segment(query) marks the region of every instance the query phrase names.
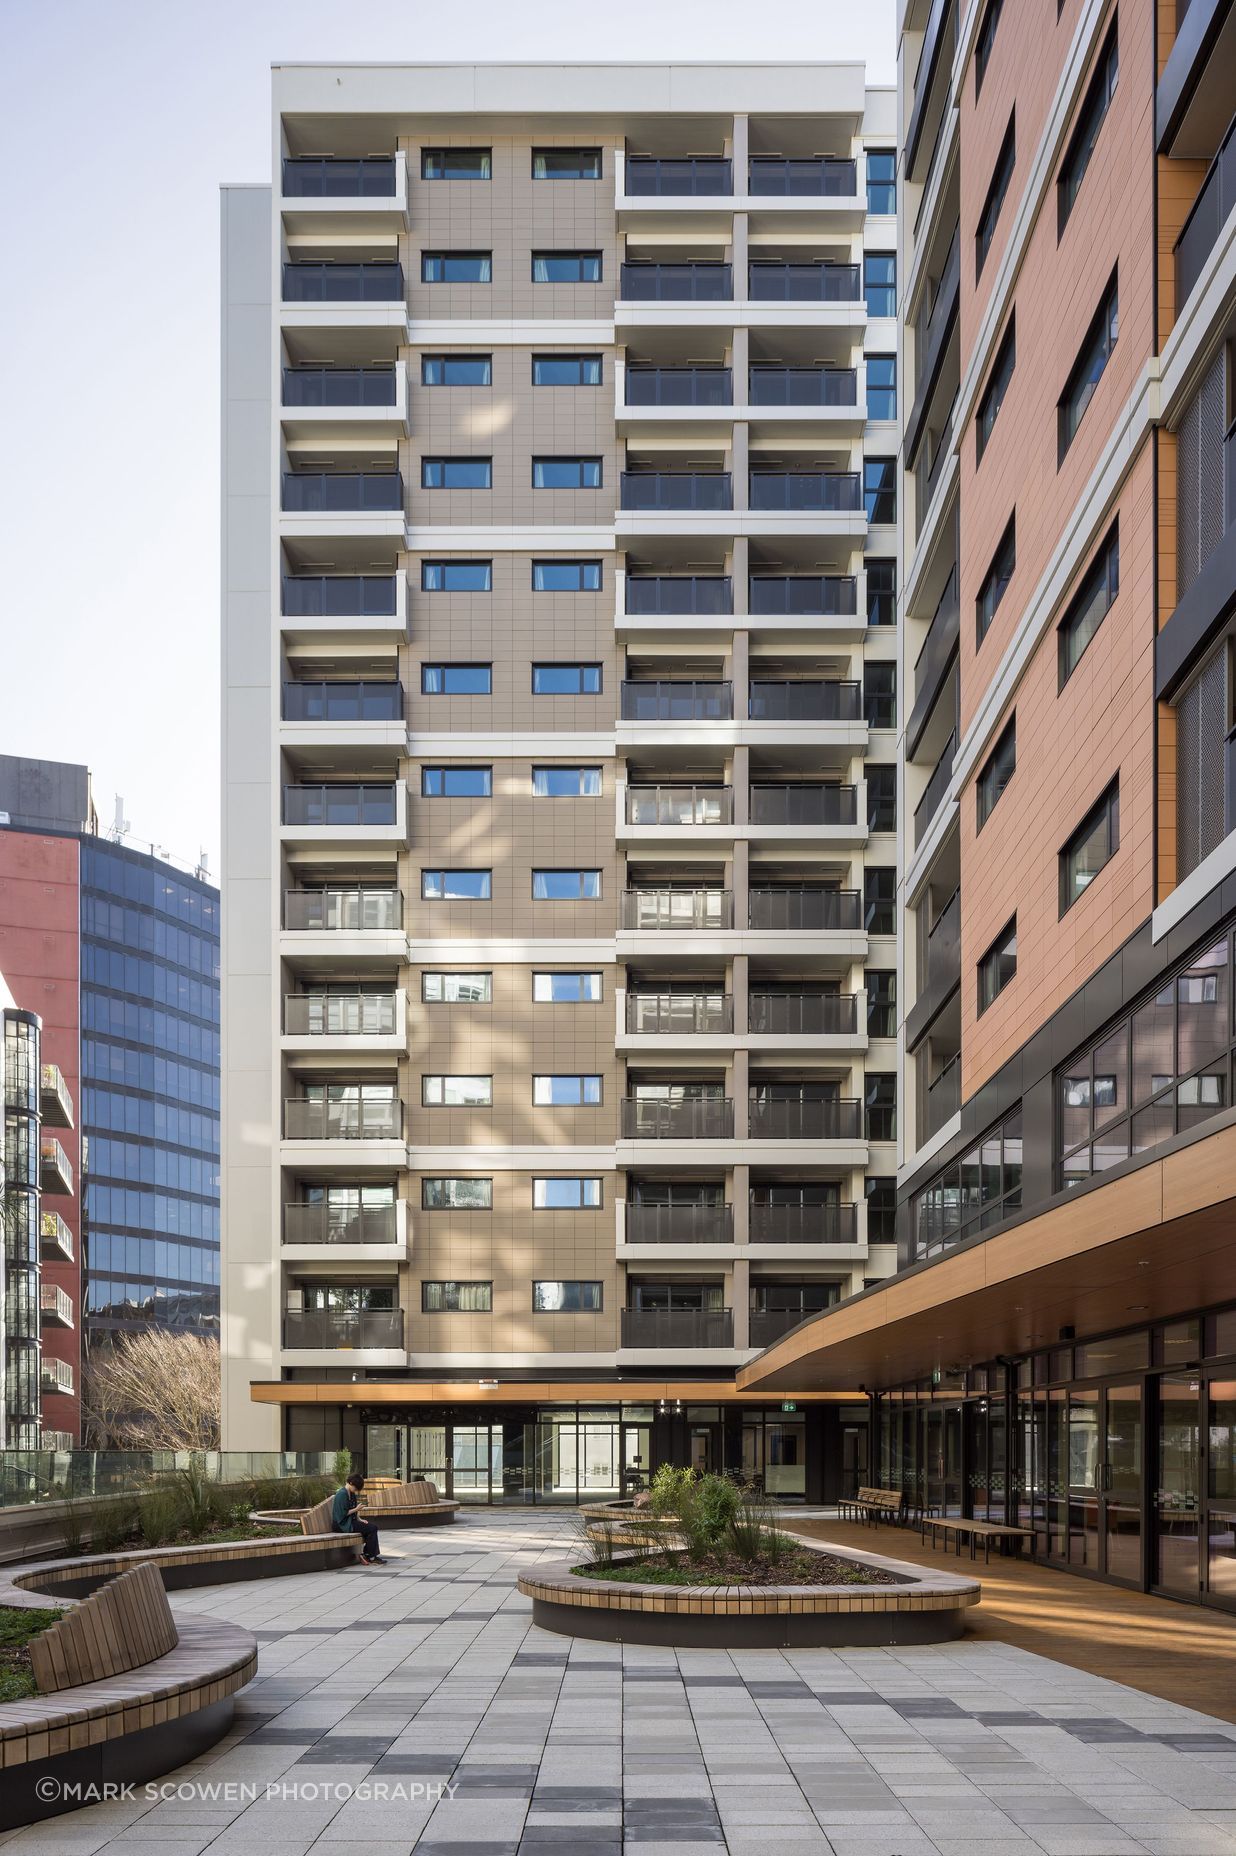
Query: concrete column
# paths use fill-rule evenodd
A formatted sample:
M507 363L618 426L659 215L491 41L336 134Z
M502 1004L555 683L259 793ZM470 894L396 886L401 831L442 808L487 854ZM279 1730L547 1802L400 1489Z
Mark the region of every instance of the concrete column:
M749 703L749 680L750 676L749 647L750 634L745 630L736 630L732 636L732 646L729 660L729 668L733 689L733 708L735 722L742 722L747 719ZM749 750L745 749L739 750L749 759Z
M749 150L749 117L745 114L734 114L731 149L733 169L733 187L736 198L745 196L748 192Z
M743 1245L749 1242L750 1228L750 1167L744 1163L733 1166L728 1178L728 1187L733 1210L734 1238L736 1245Z
M748 1027L749 957L745 954L736 954L732 959L730 989L732 997L734 1027L736 1035L745 1035Z
M749 220L746 212L736 212L733 217L733 230L731 251L732 277L734 301L745 302L748 296L748 246Z
M741 745L733 748L731 766L731 777L733 792L735 825L744 826L749 822L749 783L750 779L749 762L750 751L748 747ZM738 688L736 683L735 692L735 707L738 708ZM740 924L736 922L736 926L746 926L745 920Z
M734 1346L740 1350L750 1347L750 1269L749 1258L737 1257L733 1260L731 1284L734 1338Z
M749 427L746 421L736 421L733 428L733 438L729 453L728 467L732 477L733 508L736 512L746 512L749 507Z
M747 1050L736 1050L733 1055L729 1076L729 1085L734 1107L734 1134L736 1141L748 1138L748 1097L749 1063Z
M730 868L730 885L733 901L733 915L734 927L739 930L746 930L748 923L749 862L749 846L746 839L735 840Z
M750 345L748 328L744 326L735 329L730 352L730 364L732 375L733 403L738 407L744 407L749 404L749 365Z

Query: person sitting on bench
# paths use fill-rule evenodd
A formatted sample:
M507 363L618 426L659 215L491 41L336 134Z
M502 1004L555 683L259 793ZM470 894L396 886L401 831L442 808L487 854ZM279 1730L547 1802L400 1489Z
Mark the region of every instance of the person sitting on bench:
M387 1563L380 1554L378 1530L371 1521L361 1518L359 1511L359 1503L365 1480L363 1473L354 1470L334 1495L331 1516L332 1531L343 1533L359 1532L362 1538L362 1564L369 1565Z

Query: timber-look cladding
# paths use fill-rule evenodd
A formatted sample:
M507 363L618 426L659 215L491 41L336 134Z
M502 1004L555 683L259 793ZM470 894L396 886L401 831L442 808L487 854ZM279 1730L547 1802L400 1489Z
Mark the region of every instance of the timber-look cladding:
M139 1667L177 1648L179 1637L157 1566L147 1563L125 1572L83 1600L30 1644L31 1669L39 1692L47 1694L101 1680Z

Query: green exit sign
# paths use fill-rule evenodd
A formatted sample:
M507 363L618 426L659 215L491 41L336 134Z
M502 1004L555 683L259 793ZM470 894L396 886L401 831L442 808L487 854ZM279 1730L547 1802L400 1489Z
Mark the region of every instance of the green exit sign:
M782 1413L795 1413L797 1409L796 1401L783 1401L781 1407Z

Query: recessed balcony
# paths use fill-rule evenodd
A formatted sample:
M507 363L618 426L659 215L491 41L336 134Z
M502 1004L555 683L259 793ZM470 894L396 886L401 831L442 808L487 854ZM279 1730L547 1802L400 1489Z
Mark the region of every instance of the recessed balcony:
M750 366L748 381L748 401L751 410L779 410L788 408L818 410L856 408L861 404L858 391L859 376L857 368L766 363Z
M408 434L407 370L402 363L330 364L311 363L285 364L281 377L281 422L288 435L315 440L326 446L336 440L362 440L380 436Z
M856 936L864 931L862 894L857 891L804 883L752 886L749 892L749 927L753 930L777 933L843 933Z
M74 1393L75 1377L72 1362L55 1358L43 1353L40 1360L40 1387L45 1394L70 1396ZM44 1433L44 1448L51 1447L46 1444L47 1433Z
M61 1143L54 1135L42 1134L40 1141L40 1182L43 1191L62 1195L71 1196L74 1190L72 1165Z
M752 783L750 790L750 820L756 826L795 828L803 827L819 830L855 831L858 827L857 788L852 785L812 782L770 782Z
M720 1097L673 1099L634 1097L620 1101L620 1138L627 1141L650 1140L726 1140L734 1138L734 1106L732 1100Z
M621 685L620 717L623 722L672 723L727 720L733 719L733 687L728 681L693 680L626 680Z
M285 681L282 687L282 719L294 722L348 723L402 721L404 714L404 694L402 685L395 680L335 679Z
M625 193L630 198L659 197L730 197L733 191L733 164L729 158L716 156L652 157L626 155L624 165Z
M810 1099L763 1097L756 1095L749 1102L749 1127L751 1140L830 1142L856 1143L862 1141L862 1103L856 1099L835 1097L824 1099Z
M757 424L761 438L792 436L805 428L848 440L860 434L865 423L865 369L862 365L790 364L779 362L753 363L747 372L745 390L736 392L731 368L715 364L654 365L641 362L615 365L616 419L633 433L688 438L704 431L728 433L737 420Z
M350 1252L367 1247L397 1249L404 1237L399 1204L395 1202L377 1205L333 1205L325 1201L308 1203L293 1200L284 1206L283 1243L284 1247L324 1249L341 1248Z
M780 990L769 992L751 990L748 1003L748 1029L752 1034L815 1039L853 1039L859 1032L858 1011L859 995L817 990L807 991Z
M285 891L283 925L286 932L381 937L398 936L402 941L403 901L401 892L394 887L344 886L325 886Z
M957 743L955 730L950 734L930 775L925 789L914 811L914 842L916 850L923 841L932 823L939 811L951 786Z
M1234 116L1214 157L1189 215L1176 241L1174 252L1176 317L1181 316L1236 205L1236 120Z
M760 1202L753 1198L749 1208L749 1238L753 1244L855 1244L858 1238L856 1205L835 1202L817 1204Z
M284 1101L284 1139L289 1141L324 1142L344 1141L358 1142L402 1140L403 1106L399 1100L333 1099L323 1100L293 1097Z
M409 228L407 165L402 151L391 154L350 157L320 155L284 157L275 208L290 240L341 241L369 235L399 233Z
M858 583L853 575L785 575L750 575L748 602L752 616L856 616L858 607Z
M728 1204L711 1202L655 1203L629 1201L625 1205L622 1240L626 1245L731 1244L734 1238L733 1206Z
M858 164L855 159L822 156L788 157L777 155L759 155L749 159L748 190L753 197L819 200L834 199L853 201L858 198Z
M74 1112L72 1098L62 1073L55 1063L43 1063L41 1067L40 1086L40 1106L43 1125L71 1129L74 1125Z
M834 680L767 680L752 678L749 689L748 709L749 719L776 722L856 722L862 720L862 691L858 682Z
M627 407L645 409L650 407L680 409L686 407L713 409L727 409L733 406L733 372L728 366L710 365L657 366L641 364L629 365L624 370L625 397L623 403Z
M284 1351L305 1351L376 1352L380 1353L403 1352L404 1319L402 1309L357 1311L333 1309L284 1310L282 1344Z
M400 1052L406 1047L406 996L400 988L364 987L350 989L332 987L287 995L284 1001L284 1028L281 1042L284 1050L302 1050L313 1052L390 1050Z
M282 197L284 201L330 199L334 200L393 199L397 189L399 161L397 155L352 158L321 156L286 156L282 163Z
M767 470L752 470L749 482L749 504L753 511L778 511L829 514L862 514L865 529L861 484L857 472L791 472Z
M336 636L351 643L389 644L407 636L407 583L405 574L393 572L382 573L284 573L281 582L282 635L288 643L314 646Z
M40 1212L40 1255L46 1261L60 1261L72 1263L75 1259L74 1234L59 1213L51 1209L43 1208Z
M655 991L640 990L626 992L625 1030L631 1035L674 1038L732 1034L734 1026L733 998L722 991Z
M729 472L695 472L623 471L620 484L620 507L623 512L652 513L711 512L733 510L732 476Z
M620 268L619 303L666 303L678 305L727 303L733 300L733 266L727 262L709 261L668 262L634 261L623 263Z
M624 1308L621 1313L621 1347L625 1349L650 1349L678 1352L695 1349L724 1349L733 1347L733 1314L731 1309L690 1310Z
M718 887L687 888L635 888L624 891L621 899L620 924L622 931L630 933L690 933L727 931L733 927L733 891Z
M343 782L288 784L283 787L281 838L309 844L353 844L407 842L406 788L403 782Z
M627 573L625 581L625 609L627 613L660 616L700 615L731 615L733 611L733 583L729 575L664 575Z
M44 1282L40 1286L40 1320L43 1328L53 1327L72 1330L75 1326L75 1314L73 1302L69 1294L59 1286Z
M404 489L402 475L397 471L374 472L354 471L305 471L284 472L282 478L281 509L284 513L312 515L329 514L367 515L404 512Z
M824 303L849 304L861 301L861 279L859 267L854 264L825 261L799 261L767 259L751 261L748 270L748 296L751 303L770 302Z
M398 305L402 315L406 298L404 276L401 264L394 261L294 261L284 263L282 277L282 296L284 305L330 305L340 312L340 320L347 320L348 307L354 305Z

